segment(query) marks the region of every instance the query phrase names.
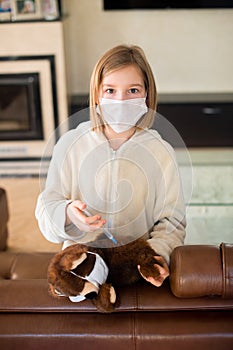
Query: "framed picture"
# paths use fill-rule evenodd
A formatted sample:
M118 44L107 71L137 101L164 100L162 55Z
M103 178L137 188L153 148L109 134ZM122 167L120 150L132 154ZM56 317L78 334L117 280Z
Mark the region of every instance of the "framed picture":
M29 20L38 19L42 18L41 4L41 0L11 0L12 6L12 20Z
M0 0L0 21L10 21L11 19L12 8L11 5L11 0Z
M59 5L57 0L41 0L41 3L42 11L44 19L48 20L52 20L56 19L60 17Z

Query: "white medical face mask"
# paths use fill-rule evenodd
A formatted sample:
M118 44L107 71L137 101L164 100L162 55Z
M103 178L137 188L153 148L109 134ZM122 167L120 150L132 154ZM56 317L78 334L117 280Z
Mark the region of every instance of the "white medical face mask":
M120 133L130 129L131 128L136 125L140 118L148 111L148 107L146 105L146 97L144 98L139 98L124 100L120 100L101 98L100 103L96 108L97 113L102 116L105 122L110 125L110 126L116 133Z
M101 285L106 282L109 270L105 262L104 261L98 254L88 251L89 254L93 254L97 257L96 258L95 264L93 269L89 275L85 277L78 275L72 271L70 271L71 273L80 278L84 280L86 280L93 284L98 288ZM69 299L73 302L78 302L82 301L86 299L85 296L79 295L75 296L69 296Z

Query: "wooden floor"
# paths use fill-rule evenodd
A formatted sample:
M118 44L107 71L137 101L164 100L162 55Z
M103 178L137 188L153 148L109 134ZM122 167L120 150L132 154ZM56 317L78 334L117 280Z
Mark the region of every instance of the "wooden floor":
M40 191L38 178L0 178L0 187L4 188L7 193L10 216L10 220L8 226L9 230L8 249L14 251L31 252L52 251L52 252L60 250L61 246L58 244L54 244L47 241L43 236L39 230L35 216L35 208L38 195Z

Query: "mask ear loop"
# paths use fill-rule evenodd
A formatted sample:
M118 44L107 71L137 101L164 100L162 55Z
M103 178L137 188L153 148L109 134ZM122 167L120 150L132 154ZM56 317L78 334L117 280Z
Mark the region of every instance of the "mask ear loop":
M72 274L76 277L80 277L79 278L86 281L86 278L75 273L75 272L71 270L68 272ZM56 289L54 289L54 292L60 297L68 297L68 296L62 293Z
M103 117L103 114L101 110L101 105L100 100L98 104L96 104L95 111L98 117L98 121L101 127L102 126L103 126L107 124Z
M86 278L82 276L75 273L74 271L70 270L69 272L75 276L81 278L82 280L86 280Z
M100 103L96 105L96 112L98 116L98 120L100 124L101 127L102 125L102 127L106 125L108 125L108 124L105 120L103 116L103 114L101 109L101 105Z
M67 297L67 295L63 294L56 289L54 289L54 292L60 297Z
M73 275L82 279L83 280L87 280L86 277L84 277L75 273L74 271L70 270L69 273L73 274ZM96 253L89 251L86 252L89 254L96 255Z

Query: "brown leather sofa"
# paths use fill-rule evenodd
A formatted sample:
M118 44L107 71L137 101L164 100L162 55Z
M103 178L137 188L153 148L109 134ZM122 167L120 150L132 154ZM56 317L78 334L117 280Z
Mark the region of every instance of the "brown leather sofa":
M4 350L21 348L26 349L86 350L93 349L129 350L133 349L142 350L168 350L172 349L199 350L229 350L233 349L233 246L224 244L220 247L210 246L185 246L175 249L171 258L171 275L161 288L156 288L143 281L131 286L118 289L121 299L121 304L113 314L104 314L98 313L90 302L72 303L66 299L54 299L48 293L48 287L46 277L47 267L53 253L12 253L6 250L7 228L8 215L6 197L6 193L0 189L0 245L2 250L0 254L0 348Z

